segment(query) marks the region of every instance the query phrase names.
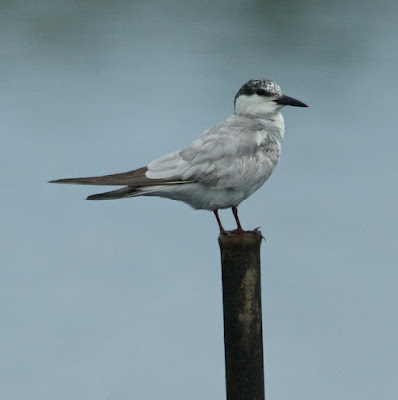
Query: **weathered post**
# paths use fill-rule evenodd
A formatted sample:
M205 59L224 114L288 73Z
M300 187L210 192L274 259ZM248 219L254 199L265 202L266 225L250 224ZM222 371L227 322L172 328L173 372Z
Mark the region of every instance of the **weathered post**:
M260 248L262 240L261 233L251 232L246 232L237 234L219 235L219 242L221 253L223 295L224 331L227 400L265 400L264 385L264 376L262 330L261 289L260 258Z

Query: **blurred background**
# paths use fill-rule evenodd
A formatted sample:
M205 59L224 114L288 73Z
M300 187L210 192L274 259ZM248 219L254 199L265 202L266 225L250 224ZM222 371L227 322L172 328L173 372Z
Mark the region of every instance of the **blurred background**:
M220 122L233 111L233 99L240 86L250 78L263 77L276 81L285 93L309 104L309 109L285 108L286 135L280 163L269 181L239 208L242 223L247 230L260 226L267 241L262 246L262 271L266 389L267 399L392 399L398 390L397 204L397 71L398 3L394 1L225 1L130 1L0 1L0 112L1 158L0 397L7 400L80 399L225 399L221 282L217 223L209 212L192 210L182 203L153 198L87 203L83 198L104 188L48 185L50 179L122 172L146 165L152 159L187 145L207 128ZM220 214L227 229L235 228L230 210Z

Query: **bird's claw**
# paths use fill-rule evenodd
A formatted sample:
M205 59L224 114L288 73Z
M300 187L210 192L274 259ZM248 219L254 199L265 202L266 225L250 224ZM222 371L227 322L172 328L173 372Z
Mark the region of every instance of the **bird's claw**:
M260 230L261 227L258 227L256 228L252 231L250 231L258 235L266 242L266 240L264 236L262 234Z
M229 230L229 231L224 230L220 232L220 235L223 236L242 235L246 233L253 233L259 236L266 242L266 240L264 236L262 234L260 230L260 227L258 227L253 230L246 231L242 229Z

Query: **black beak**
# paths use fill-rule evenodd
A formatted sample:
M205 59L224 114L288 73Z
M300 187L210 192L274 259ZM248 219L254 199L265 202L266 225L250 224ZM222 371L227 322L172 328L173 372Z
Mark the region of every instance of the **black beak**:
M284 95L278 98L279 99L273 100L278 104L283 105L287 105L299 107L308 107L306 104L289 96Z

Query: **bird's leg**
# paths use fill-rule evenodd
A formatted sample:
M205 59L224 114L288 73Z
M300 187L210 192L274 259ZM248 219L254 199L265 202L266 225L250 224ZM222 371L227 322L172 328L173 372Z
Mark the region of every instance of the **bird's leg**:
M240 233L244 232L240 223L238 216L238 212L237 207L232 207L232 211L236 221L237 225L238 228L237 228L236 232Z
M214 212L216 218L220 229L220 234L225 236L226 232L223 227L220 220L218 213L218 210L214 210L213 212Z

